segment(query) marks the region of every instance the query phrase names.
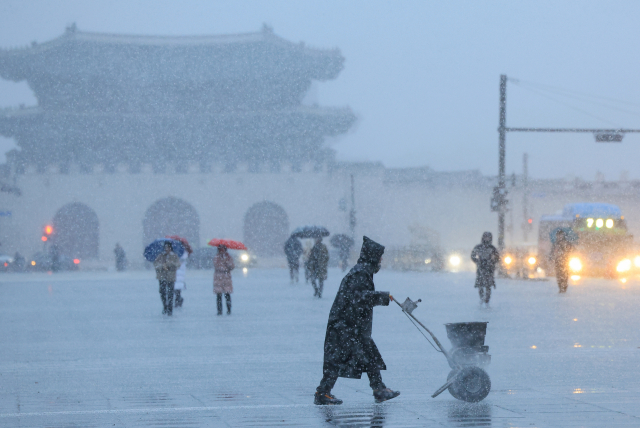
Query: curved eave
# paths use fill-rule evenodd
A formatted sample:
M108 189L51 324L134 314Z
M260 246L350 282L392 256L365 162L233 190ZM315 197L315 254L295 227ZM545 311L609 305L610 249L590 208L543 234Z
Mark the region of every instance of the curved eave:
M296 44L288 41L274 34L270 29L267 28L260 32L228 35L200 36L151 36L121 35L73 31L67 31L62 35L50 41L40 44L34 43L29 47L18 49L0 49L0 77L14 81L28 80L29 76L34 73L38 73L37 64L41 67L46 67L46 61L39 60L51 52L58 53L62 56L69 55L67 47L82 44L93 44L97 46L112 47L117 46L147 48L165 47L172 50L183 48L200 47L209 48L213 50L232 45L256 45L263 44L272 46L290 54L300 57L306 63L312 79L327 80L335 78L343 68L344 59L338 49L324 50L306 47L303 43ZM59 57L58 61L65 61Z
M229 112L223 114L215 113L191 113L186 116L191 121L201 121L204 127L212 125L248 131L271 129L291 130L296 133L330 136L336 136L347 132L356 121L356 117L350 108L304 107L271 111ZM0 110L0 135L12 137L28 128L37 133L41 126L45 128L52 124L72 132L85 127L101 129L107 124L117 123L122 127L122 121L140 120L146 123L161 125L174 120L183 123L185 117L183 113L154 114L85 112L86 113L44 111L38 107L32 108L8 110Z

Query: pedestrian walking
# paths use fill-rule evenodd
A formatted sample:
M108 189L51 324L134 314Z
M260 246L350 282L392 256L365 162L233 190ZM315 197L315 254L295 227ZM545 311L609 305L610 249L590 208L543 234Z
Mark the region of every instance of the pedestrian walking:
M329 259L329 255L327 247L322 242L322 238L315 238L315 243L310 252L309 258L307 262L308 266L311 283L314 289L314 296L322 298L323 284L327 277L327 271Z
M177 254L173 252L173 248L171 242L164 242L164 251L157 257L153 263L156 271L156 276L159 282L159 290L163 306L163 314L170 316L172 315L173 307L174 286L176 279L176 272L181 264L180 259Z
M373 306L388 306L393 297L387 292L376 291L372 276L380 270L384 247L365 236L358 262L343 279L329 314L324 346L323 377L314 395L314 403L320 405L343 404L341 400L332 395L331 391L338 377L342 377L360 379L363 372L367 373L375 401L379 403L396 397L401 393L387 388L382 380L380 370L386 370L386 366L371 336L373 310Z
M127 264L128 264L125 251L119 243L117 243L114 250L116 267L116 270L120 272L126 270L127 268Z
M569 257L574 249L572 244L567 238L565 231L560 229L555 234L555 241L552 247L551 253L551 257L554 263L555 273L559 289L559 293L565 293L568 287L569 267L568 265Z
M350 236L343 234L336 234L331 237L330 242L332 246L338 249L338 253L339 265L343 273L348 267L348 259L350 255L352 248L354 244L354 240Z
M185 283L186 275L186 269L187 261L190 253L186 250L180 258L181 262L180 268L176 271L176 280L174 288L175 303L175 307L182 307L184 299L181 295L182 290L186 289L186 281Z
M227 309L227 315L231 315L231 294L233 291L231 272L235 267L232 257L228 254L226 245L218 245L218 251L213 261L215 271L214 272L214 293L216 294L217 306L217 315L222 315L222 296L224 293Z
M291 284L293 284L295 278L296 284L299 280L299 259L303 252L302 244L299 239L293 236L290 236L285 243L284 247L284 251L286 256L289 267Z
M484 232L481 240L481 244L475 246L471 254L471 260L476 264L477 268L475 286L478 290L481 304L489 305L491 294L491 289L496 287L494 277L496 264L500 261L499 251L492 245L492 234L489 232Z
M308 240L306 240L303 249L303 263L305 270L305 282L309 284L310 278L311 276L309 267L309 263L308 263L312 248L313 248L313 244Z

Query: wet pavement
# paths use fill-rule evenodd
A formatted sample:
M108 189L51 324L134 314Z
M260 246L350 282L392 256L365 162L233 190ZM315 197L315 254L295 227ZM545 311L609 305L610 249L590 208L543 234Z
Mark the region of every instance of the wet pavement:
M313 406L313 393L321 376L323 342L327 316L342 273L331 269L323 300L314 299L309 284L289 285L287 270L255 270L234 275L233 315L216 316L211 271L189 271L184 307L176 310L172 319L162 315L157 283L151 271L124 273L7 274L0 276L0 427L256 427L279 426L312 427L640 427L640 330L638 324L640 281L589 279L571 285L566 295L558 295L555 283L499 280L489 309L479 307L471 273L401 273L382 270L376 277L377 286L402 300L406 297L424 300L413 314L430 328L446 346L445 322L489 321L486 342L493 361L487 368L493 388L486 400L472 405L460 402L445 392L434 400L429 396L445 382L449 369L445 359L432 348L396 306L375 309L373 335L389 369L382 376L389 387L402 391L400 398L374 405L366 376L362 380L339 379L333 393L346 403L335 407Z

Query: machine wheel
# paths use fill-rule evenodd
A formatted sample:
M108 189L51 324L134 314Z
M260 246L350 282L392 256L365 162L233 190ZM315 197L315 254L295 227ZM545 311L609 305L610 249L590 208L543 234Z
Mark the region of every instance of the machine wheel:
M489 394L491 387L491 382L487 373L482 369L478 367L464 367L461 371L456 380L449 388L449 391L452 396L457 399L468 402L478 402L484 399ZM450 372L449 377L451 377L453 372Z
M448 389L449 393L455 398L459 400L463 400L462 399L457 393L455 387L455 382L448 387ZM447 377L447 381L449 381L452 376L453 376L455 371L453 370L451 370L448 375Z

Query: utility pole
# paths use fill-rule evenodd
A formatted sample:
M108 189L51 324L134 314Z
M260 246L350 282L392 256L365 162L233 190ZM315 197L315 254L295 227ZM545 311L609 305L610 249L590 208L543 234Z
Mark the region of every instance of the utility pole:
M354 176L352 173L350 177L351 181L351 209L349 215L349 222L351 237L355 242L355 230L356 222L355 199L354 180Z
M528 204L528 154L524 152L523 157L523 213L524 217L523 230L523 239L526 244L528 241L528 232L531 226L531 223L529 223Z
M499 218L498 225L498 247L499 251L503 251L505 247L504 239L505 237L505 225L506 199L505 172L505 158L506 136L506 93L507 75L501 75L500 80L500 98L499 121L499 167L498 188L497 209Z
M625 134L630 133L640 133L640 129L618 128L619 129L579 128L538 128L528 127L512 128L506 126L506 87L508 79L506 75L500 75L500 82L499 137L499 167L498 184L493 190L493 195L491 201L491 210L498 213L498 246L500 251L504 250L505 220L505 214L507 210L507 192L505 184L505 164L506 132L533 132L556 133L593 133L596 143L621 143ZM527 190L525 190L524 208L527 227L531 227L527 213ZM525 153L525 184L526 182L528 173L527 168L527 158ZM504 273L501 264L499 274ZM526 239L528 230L525 229L525 241Z

